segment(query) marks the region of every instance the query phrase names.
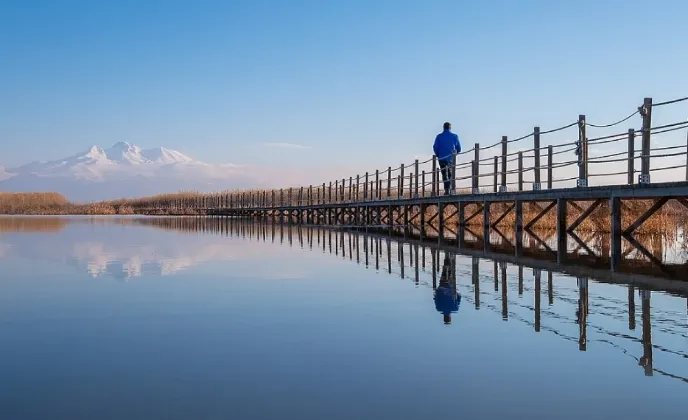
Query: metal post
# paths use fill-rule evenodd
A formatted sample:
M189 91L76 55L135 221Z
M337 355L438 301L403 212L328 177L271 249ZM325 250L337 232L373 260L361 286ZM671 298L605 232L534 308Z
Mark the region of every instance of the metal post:
M578 174L577 187L587 187L587 180L586 165L587 165L585 153L586 141L586 126L585 115L580 114L578 120L578 124L579 132L577 145L578 167Z
M535 168L534 177L533 190L537 191L541 190L541 174L540 151L540 127L534 127L534 164Z
M387 198L388 200L391 199L391 167L388 167L387 174Z
M502 136L501 144L502 146L502 154L501 169L502 167L500 192L506 192L507 190L507 136Z
M523 153L519 151L518 156L518 185L519 191L523 191Z
M641 173L639 177L639 184L650 184L650 165L651 131L652 98L644 98L644 102L641 108L642 124L642 141L641 164Z
M339 182L337 179L335 182L335 202L339 202Z
M423 187L422 190L422 197L425 197L425 189L426 191L425 184L425 177L426 173L424 169L422 172L422 176L421 181Z
M548 189L552 189L553 185L553 146L549 144L548 149Z
M379 170L376 170L375 177L375 198L377 201L380 197L379 178Z

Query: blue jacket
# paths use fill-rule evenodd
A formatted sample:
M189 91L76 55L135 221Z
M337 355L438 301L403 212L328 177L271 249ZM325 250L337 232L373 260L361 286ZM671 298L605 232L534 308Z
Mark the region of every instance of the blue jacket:
M434 154L438 157L439 160L450 160L453 150L460 154L461 150L461 146L457 134L453 133L449 130L445 130L436 136L433 147Z
M446 315L454 312L458 312L461 299L461 295L457 292L455 296L452 296L453 291L450 286L445 286L441 285L436 290L434 298L436 310Z

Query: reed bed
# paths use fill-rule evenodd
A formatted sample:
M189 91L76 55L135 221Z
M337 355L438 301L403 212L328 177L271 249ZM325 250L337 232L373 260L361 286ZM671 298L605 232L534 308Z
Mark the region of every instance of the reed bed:
M239 203L247 207L264 205L269 206L277 202L297 204L315 204L325 201L361 201L365 199L388 199L387 189L381 189L379 196L371 190L349 191L349 187L331 191L322 187L307 189L302 188L289 190L272 190L226 191L210 194L188 191L137 198L111 200L82 204L70 202L63 195L51 192L41 193L0 193L0 214L23 215L202 215L207 207L220 207ZM642 225L636 232L647 234L675 232L688 226L688 210L678 202L672 200ZM609 204L604 202L577 228L578 232L610 232ZM623 202L622 227L628 227L653 204L649 199ZM548 203L524 203L523 214L524 224L533 219ZM578 218L592 203L576 202L568 205L568 220L569 224ZM535 226L541 229L556 229L556 210L553 208L539 220ZM465 210L467 217L478 211L477 216L469 222L468 226L482 226L483 217L480 205L468 204ZM508 207L507 203L492 204L490 222L494 222ZM512 210L500 222L498 227L506 229L515 227L515 216ZM449 227L456 226L456 217L449 217L456 210L450 205L445 208L445 220ZM436 214L436 206L426 209L426 221ZM393 187L389 192L389 197L396 198L401 193ZM430 191L421 191L419 195L430 196ZM407 189L403 193L407 198L411 192ZM460 194L471 191L456 191Z

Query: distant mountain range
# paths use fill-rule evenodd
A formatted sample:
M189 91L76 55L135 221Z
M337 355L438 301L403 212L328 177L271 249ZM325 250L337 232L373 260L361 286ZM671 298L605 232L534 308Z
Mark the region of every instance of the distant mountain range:
M49 191L64 194L68 199L82 202L127 197L136 197L183 190L216 191L250 185L252 181L239 166L230 164L207 164L193 159L180 152L164 148L143 149L127 142L119 142L106 149L94 145L87 151L60 159L49 161L39 161L13 168L0 168L0 191L12 192Z

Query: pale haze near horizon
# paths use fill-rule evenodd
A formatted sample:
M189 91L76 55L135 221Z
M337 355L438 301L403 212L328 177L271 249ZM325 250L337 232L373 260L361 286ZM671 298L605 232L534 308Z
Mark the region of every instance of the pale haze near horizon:
M165 2L7 1L0 4L0 116L0 166L11 167L37 160L51 160L87 151L93 144L108 147L121 140L147 148L165 146L207 163L232 163L267 172L279 182L316 182L410 162L416 157L431 156L432 141L444 121L450 121L466 149L474 143L493 144L503 135L518 137L531 131L534 124L548 129L572 122L583 112L592 123L609 123L629 114L649 95L659 102L688 94L685 18L688 4L680 1L614 1L582 1L572 5L543 1L431 1L398 3L390 1L316 2ZM678 106L655 116L658 123L688 119L688 106ZM573 140L564 134L547 139L555 143Z

